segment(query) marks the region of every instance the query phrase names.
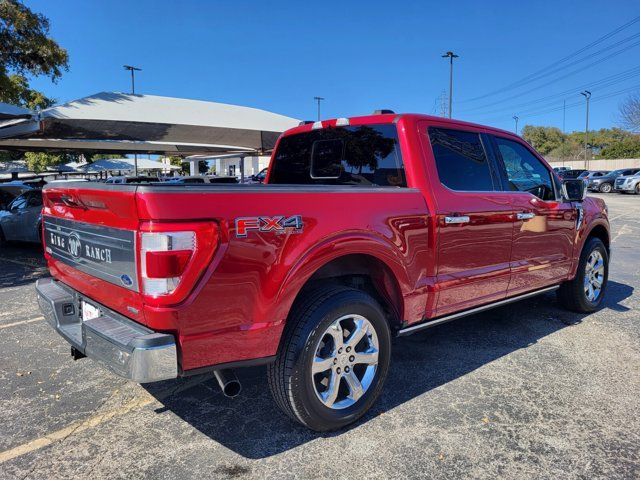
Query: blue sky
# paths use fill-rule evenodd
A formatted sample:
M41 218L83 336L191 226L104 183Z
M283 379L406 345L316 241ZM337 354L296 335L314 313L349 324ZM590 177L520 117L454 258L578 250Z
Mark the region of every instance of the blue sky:
M45 78L34 79L33 86L62 102L103 91L129 91L130 79L122 64L134 64L144 69L136 76L136 93L192 98L256 107L303 119L316 119L315 94L326 98L322 105L322 118L367 114L381 107L400 112L440 113L440 95L448 90L448 62L440 56L449 49L460 55L454 66L454 117L513 130L515 113L520 116L519 128L526 124L563 126L562 100L569 106L582 100L578 92L586 87L592 91L590 127L599 128L615 126L618 106L626 94L604 97L637 86L640 92L640 20L594 47L555 66L557 72L514 90L505 87L565 57L640 15L640 3L636 0L599 2L591 1L486 2L327 1L317 2L113 0L26 0L27 6L50 17L52 36L70 53L70 69L55 85ZM585 110L583 102L566 110L566 131L584 130ZM599 50L603 52L581 63L580 59ZM501 93L476 100L468 100L497 91Z

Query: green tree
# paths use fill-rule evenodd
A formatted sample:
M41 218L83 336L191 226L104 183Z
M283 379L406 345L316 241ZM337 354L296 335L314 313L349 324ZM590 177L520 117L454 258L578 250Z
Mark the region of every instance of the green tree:
M565 138L561 145L554 149L549 153L549 157L558 159L575 160L580 158L584 151L584 147L580 144L570 138Z
M42 93L30 88L28 77L44 75L49 77L54 82L58 80L64 71L68 70L68 56L67 51L58 45L49 35L50 24L48 19L41 14L35 13L18 0L0 0L0 101L11 103L31 108L44 108L49 106L54 102Z
M554 127L547 127L526 125L522 130L522 137L539 152L543 155L547 155L556 149L560 148L567 137L558 128Z
M89 162L93 162L98 160L107 159L118 159L123 157L123 155L119 154L104 154L88 153L84 152L83 155L84 156L86 161Z
M55 166L74 161L78 161L79 157L78 155L65 153L59 154L55 154L44 152L28 152L23 155L29 170L39 173L47 170L47 167Z
M183 167L183 160L181 157L177 156L169 156L168 158L171 165L176 166Z
M602 149L601 154L602 158L640 158L640 135L629 135L623 139Z

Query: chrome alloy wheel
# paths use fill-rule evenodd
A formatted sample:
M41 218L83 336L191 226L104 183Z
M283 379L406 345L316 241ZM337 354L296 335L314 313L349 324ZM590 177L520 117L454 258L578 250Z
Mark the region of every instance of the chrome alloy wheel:
M325 331L316 346L311 372L313 386L318 399L327 407L333 409L342 409L352 406L364 395L372 384L377 370L379 347L377 334L372 324L364 316L353 314L343 316L334 321Z
M595 302L598 298L600 296L604 279L604 275L605 269L604 260L600 252L594 249L591 253L585 265L584 286L584 290L588 300L591 302Z

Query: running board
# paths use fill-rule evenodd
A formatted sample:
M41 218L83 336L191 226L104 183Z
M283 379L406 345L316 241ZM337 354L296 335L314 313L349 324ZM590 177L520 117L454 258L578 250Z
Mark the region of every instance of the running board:
M478 313L535 296L558 289L560 285L556 285L520 295L495 302L470 309L424 322L402 329L397 332L398 337L412 334L418 331L436 326L459 318Z

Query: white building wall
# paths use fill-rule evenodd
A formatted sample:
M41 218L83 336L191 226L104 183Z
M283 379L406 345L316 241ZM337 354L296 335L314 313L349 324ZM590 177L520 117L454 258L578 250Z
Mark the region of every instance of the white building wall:
M229 158L216 159L216 173L219 175L234 175L239 178L241 177L240 166L240 157L231 157ZM244 173L245 177L258 174L263 169L268 167L270 159L270 156L247 156L244 160Z
M546 159L552 167L564 166L573 169L582 169L587 168L591 170L611 170L627 168L640 168L640 159L590 159L586 165L584 160L576 160L566 161L551 159Z

